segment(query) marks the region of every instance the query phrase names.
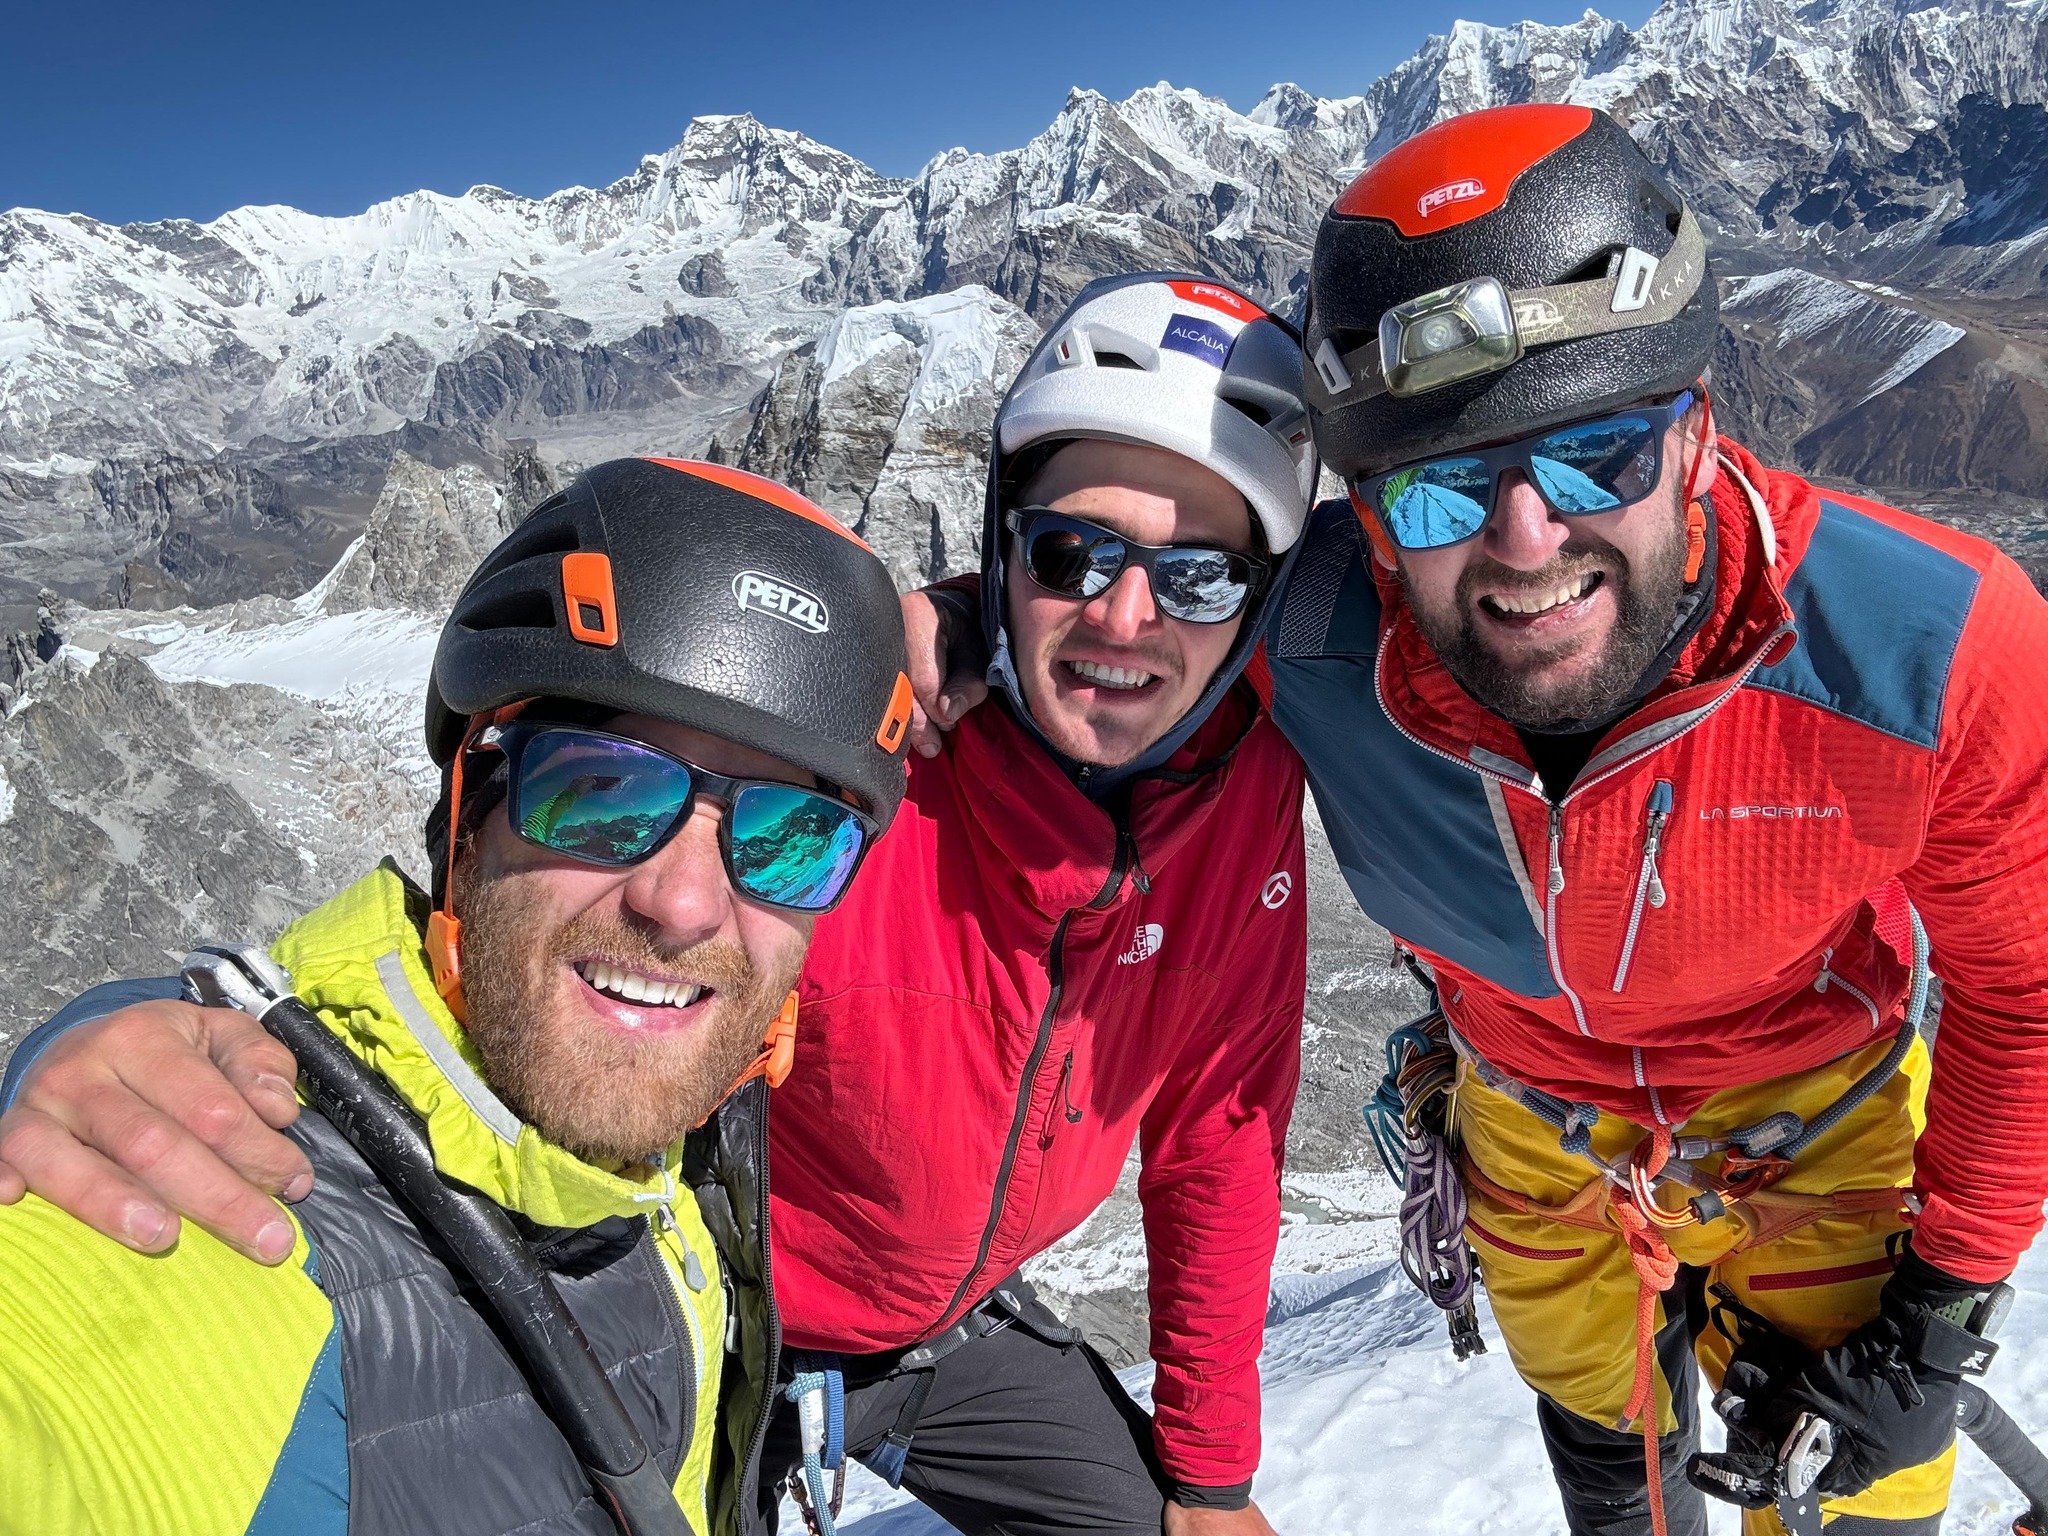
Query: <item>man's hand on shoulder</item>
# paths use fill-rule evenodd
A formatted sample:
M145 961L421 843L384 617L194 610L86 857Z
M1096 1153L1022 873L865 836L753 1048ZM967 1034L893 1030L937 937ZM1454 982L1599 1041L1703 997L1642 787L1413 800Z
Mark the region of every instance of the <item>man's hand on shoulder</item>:
M30 1191L138 1253L162 1252L177 1239L181 1212L248 1256L274 1265L294 1246L291 1226L270 1197L300 1200L312 1189L312 1168L301 1150L277 1131L297 1118L292 1055L244 1013L165 1000L134 1004L60 1034L30 1067L8 1112L0 1117L0 1203L12 1203Z
M945 733L988 696L984 675L986 661L974 623L979 601L962 586L944 585L912 591L901 598L906 645L905 672L911 683L915 700L910 735L912 748L926 758L938 756Z
M1254 1502L1235 1510L1203 1507L1188 1507L1168 1500L1164 1509L1163 1536L1275 1536L1274 1531Z

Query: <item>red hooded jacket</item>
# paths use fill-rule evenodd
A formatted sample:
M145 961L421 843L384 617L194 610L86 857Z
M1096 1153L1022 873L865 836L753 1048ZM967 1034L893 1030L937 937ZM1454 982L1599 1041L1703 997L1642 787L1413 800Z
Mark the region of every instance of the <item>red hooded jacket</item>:
M1247 681L1238 683L1164 770L1134 783L1126 829L1080 791L999 702L971 712L936 760L911 759L908 797L841 908L819 922L803 975L799 1051L770 1117L775 1287L788 1340L798 1348L863 1353L907 1345L941 1331L1024 1262L1079 1225L1112 1190L1135 1139L1142 1149L1141 1195L1148 1248L1156 1446L1169 1473L1184 1484L1221 1488L1248 1481L1259 1462L1258 1359L1279 1217L1278 1173L1298 1077L1306 960L1301 767Z
M1514 729L1476 704L1446 672L1344 507L1316 513L1271 639L1276 716L1302 754L1337 856L1365 909L1432 962L1450 1019L1485 1058L1521 1080L1649 1124L1679 1124L1716 1090L1818 1066L1889 1032L1907 986L1904 966L1877 933L1871 899L1896 879L1922 915L1945 990L1926 1131L1917 1151L1918 1253L1949 1272L1977 1282L2004 1277L2040 1227L2048 1160L2048 607L2013 562L1983 540L1764 467L1729 444L1710 499L1718 537L1715 608L1658 691L1604 735L1560 806L1550 804Z

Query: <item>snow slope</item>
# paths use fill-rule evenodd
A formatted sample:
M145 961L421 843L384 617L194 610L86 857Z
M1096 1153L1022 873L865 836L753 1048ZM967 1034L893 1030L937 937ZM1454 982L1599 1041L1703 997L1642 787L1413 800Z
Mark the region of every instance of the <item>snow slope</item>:
M1395 1191L1378 1173L1289 1177L1288 1189L1299 1198L1318 1190L1335 1219L1324 1224L1296 1215L1283 1230L1262 1361L1265 1452L1253 1495L1277 1531L1325 1536L1476 1536L1481 1533L1545 1536L1565 1529L1535 1420L1535 1397L1516 1377L1491 1316L1481 1301L1487 1354L1461 1364L1450 1353L1440 1315L1414 1290L1389 1255ZM1988 1388L2030 1434L2048 1436L2048 1257L2037 1249L2024 1260L2013 1282L2020 1290ZM1945 1536L2001 1536L2025 1505L1990 1464L1965 1443ZM851 1536L939 1536L952 1528L858 1466L851 1472L841 1530ZM1733 1506L1709 1504L1714 1536L1737 1536L1740 1520ZM1380 1255L1312 1274L1319 1252ZM1144 1400L1150 1367L1124 1372L1125 1383ZM802 1530L792 1507L787 1507L784 1530Z

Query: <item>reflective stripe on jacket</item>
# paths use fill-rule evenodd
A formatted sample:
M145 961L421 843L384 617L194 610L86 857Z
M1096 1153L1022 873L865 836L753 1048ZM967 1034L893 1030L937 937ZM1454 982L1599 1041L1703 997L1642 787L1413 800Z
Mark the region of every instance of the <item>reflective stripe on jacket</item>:
M0 1531L158 1531L535 1533L611 1531L579 1468L484 1317L369 1168L326 1120L308 1111L292 1133L315 1163L315 1193L290 1212L300 1235L293 1257L275 1270L250 1263L190 1224L169 1254L146 1258L116 1246L32 1197L0 1217ZM483 1083L469 1044L436 995L421 945L418 897L386 866L289 928L273 950L303 997L425 1120L439 1168L525 1219L538 1252L673 1484L694 1531L732 1530L741 1516L735 1468L751 1441L767 1364L763 1308L742 1305L743 1370L724 1369L727 1312L719 1250L688 1184L614 1174L574 1159L519 1122ZM692 1183L708 1179L715 1125L691 1138ZM648 1219L665 1203L674 1222Z
M908 799L842 907L819 922L805 971L795 1071L775 1095L773 1135L777 1294L791 1342L801 1348L870 1353L936 1334L1019 1266L1080 1224L1112 1190L1135 1139L1142 1145L1158 1449L1169 1472L1184 1483L1220 1488L1248 1480L1258 1463L1258 1358L1279 1216L1278 1171L1297 1080L1306 950L1300 765L1245 684L1236 688L1167 768L1134 784L1126 831L1079 790L998 702L971 713L936 760L912 759Z
M1710 498L1720 538L1715 610L1662 687L1605 735L1559 809L1550 806L1514 730L1466 696L1423 639L1391 575L1375 564L1348 506L1318 509L1271 637L1277 719L1303 754L1326 829L1360 904L1437 968L1450 1017L1486 1058L1515 1077L1648 1123L1681 1123L1716 1090L1820 1065L1887 1031L1904 992L1904 968L1875 930L1868 896L1897 877L1923 916L1947 993L1917 1180L1925 1204L1917 1245L1927 1259L1967 1279L2002 1277L2039 1228L2048 1170L2048 772L2048 607L2013 562L1980 539L1771 470L1729 444Z

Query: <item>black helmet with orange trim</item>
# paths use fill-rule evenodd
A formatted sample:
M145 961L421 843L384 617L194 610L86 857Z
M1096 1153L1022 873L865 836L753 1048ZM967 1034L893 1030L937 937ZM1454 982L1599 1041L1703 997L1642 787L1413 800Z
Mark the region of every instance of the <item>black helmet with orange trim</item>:
M1323 463L1347 480L1477 444L1532 433L1690 387L1705 371L1718 331L1718 303L1699 225L1624 130L1605 114L1582 106L1521 104L1452 117L1395 147L1355 180L1324 218L1314 252L1305 329L1306 387Z
M903 636L897 595L883 564L858 538L804 498L772 481L722 466L679 460L627 458L596 465L534 511L484 559L463 589L439 639L428 687L426 733L433 759L446 768L460 750L472 718L522 700L540 698L679 722L810 770L886 827L902 799L911 692L902 670Z

